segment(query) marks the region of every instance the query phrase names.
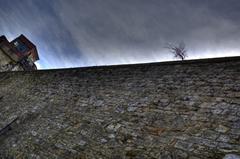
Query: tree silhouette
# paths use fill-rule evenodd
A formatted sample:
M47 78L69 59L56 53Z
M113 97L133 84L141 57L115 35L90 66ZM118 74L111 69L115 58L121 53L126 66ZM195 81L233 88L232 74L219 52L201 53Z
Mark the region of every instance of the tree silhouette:
M185 47L186 47L184 42L179 43L178 45L170 44L171 43L167 44L166 48L170 50L170 52L171 52L173 53L175 58L181 58L179 59L184 60L187 56L187 51Z

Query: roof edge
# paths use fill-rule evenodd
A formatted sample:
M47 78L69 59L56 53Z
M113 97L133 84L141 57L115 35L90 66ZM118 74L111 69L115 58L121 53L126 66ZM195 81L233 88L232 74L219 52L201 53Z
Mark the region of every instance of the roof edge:
M47 69L37 70L39 71L56 70L69 70L80 69L97 68L107 68L114 67L112 68L119 67L129 67L133 66L150 65L171 65L186 64L209 63L216 63L227 62L236 61L240 61L240 56L234 56L230 57L224 57L212 58L194 59L185 60L169 61L155 62L143 63L129 64L111 65L92 66L83 67L67 68L51 69Z
M191 64L208 63L217 63L228 62L239 61L240 63L240 56L233 56L231 57L224 57L212 58L194 59L186 60L180 61L182 60L174 61L166 61L160 62L144 63L130 64L112 65L93 66L82 67L68 68L48 69L44 69L31 71L29 72L43 72L54 71L73 70L90 69L95 69L112 68L120 68L131 67L147 65L145 66L163 65L180 65L178 64L184 65ZM29 71L24 71L27 72ZM18 72L17 70L16 72Z

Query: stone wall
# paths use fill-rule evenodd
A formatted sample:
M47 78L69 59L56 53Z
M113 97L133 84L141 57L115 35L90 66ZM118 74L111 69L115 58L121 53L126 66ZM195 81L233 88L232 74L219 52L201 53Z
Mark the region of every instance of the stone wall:
M235 58L215 59L135 65L84 68L74 69L0 73L0 129L5 127L4 131L0 131L0 153L3 157L26 158L58 158L103 159L107 158L116 159L156 159L187 158L192 159L221 158L227 154L240 154L240 57Z
M1 58L0 62L0 66L3 66L8 64L12 61L0 48L0 60Z

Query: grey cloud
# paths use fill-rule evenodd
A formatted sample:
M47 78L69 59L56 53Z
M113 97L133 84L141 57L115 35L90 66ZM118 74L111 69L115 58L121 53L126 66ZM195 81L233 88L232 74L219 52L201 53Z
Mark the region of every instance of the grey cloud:
M230 19L226 19L228 12L226 12L224 17L220 9L224 6L218 8L213 6L221 6L222 1L214 1L211 3L208 1L204 1L200 4L195 4L188 1L178 1L176 0L168 2L161 0L114 0L116 1L105 0L104 2L95 0L88 1L80 1L73 3L65 4L63 0L57 8L64 12L60 16L63 22L73 35L80 45L79 46L87 51L100 54L98 58L100 58L106 54L110 57L115 56L114 53L121 54L122 58L128 58L132 56L136 57L147 58L150 60L154 61L154 57L148 53L154 50L154 54L157 54L158 60L164 57L166 52L163 48L166 42L171 42L186 41L186 42L190 49L199 50L192 54L198 54L202 50L207 50L212 49L215 51L214 47L222 49L223 46L233 48L237 47L236 41L239 41L238 24ZM76 10L78 10L78 16L76 16Z
M3 8L1 8L0 13L1 17L0 22L0 34L4 34L8 36L11 40L20 34L24 34L28 37L37 45L40 55L41 62L42 67L47 68L51 67L54 68L62 67L77 66L72 63L78 63L78 65L85 63L75 59L81 59L82 55L80 50L75 46L77 45L70 35L68 31L63 25L54 11L53 7L54 5L54 1L49 1L43 0L39 1L31 0L25 0L21 1L15 0L10 0L6 2L0 2L0 6L6 6Z
M164 47L167 42L171 42L176 43L184 40L188 48L189 58L240 55L239 40L240 42L239 21L240 14L238 10L240 3L236 0L203 0L199 1L187 0L86 0L64 0L46 1L24 0L20 1L12 0L8 0L8 5L3 11L1 6L0 14L2 18L0 21L0 31L7 32L10 36L23 32L32 38L38 45L42 59L40 63L44 68L55 67L71 67L91 65L102 65L126 63L153 62L172 59L172 55ZM18 9L9 5L14 1ZM9 25L14 23L14 27Z

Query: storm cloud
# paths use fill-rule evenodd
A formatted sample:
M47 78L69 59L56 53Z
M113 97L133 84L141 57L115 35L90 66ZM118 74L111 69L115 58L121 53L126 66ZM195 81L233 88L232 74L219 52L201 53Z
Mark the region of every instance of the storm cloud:
M189 59L198 58L229 56L236 56L240 55L240 11L239 13L240 3L238 0L203 0L199 1L187 0L80 0L12 0L0 1L0 34L4 34L10 39L12 39L20 34L24 34L37 45L41 59L38 63L40 68L51 68L76 67L98 65L123 64L149 62L154 62L168 60L173 60L172 55L164 48L167 43L177 43L184 41L187 47Z

